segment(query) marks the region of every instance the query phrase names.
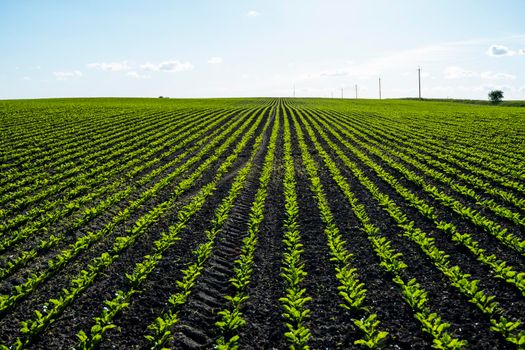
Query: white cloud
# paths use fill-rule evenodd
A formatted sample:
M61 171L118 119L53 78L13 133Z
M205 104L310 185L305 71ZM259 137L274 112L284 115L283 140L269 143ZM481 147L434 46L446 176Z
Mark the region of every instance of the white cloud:
M479 78L487 80L503 80L516 79L516 76L511 74L506 73L490 72L492 71L479 72L468 70L462 68L457 66L450 66L446 68L443 71L445 79L454 79L475 78Z
M208 61L209 64L221 64L223 61L222 57L211 57Z
M515 51L512 50L505 46L501 45L491 45L487 51L488 56L511 56L515 54Z
M158 66L148 62L148 63L141 65L140 68L144 70L150 71L154 71L158 70Z
M161 71L173 73L174 72L179 72L192 70L195 67L189 62L181 62L177 60L167 60L169 61L164 61L158 64L147 63L140 66L142 69L148 71Z
M246 16L251 17L256 17L260 15L260 13L259 12L254 10L251 10L247 12L246 15Z
M520 49L519 51L519 55L525 55L525 49Z
M53 72L53 74L57 80L66 80L70 78L78 78L83 76L82 72L81 72L77 70L73 71L65 71Z
M105 71L127 71L131 69L131 66L126 62L128 61L124 61L120 62L113 62L105 63L107 62L91 63L86 65L88 68L97 69Z
M139 74L138 72L134 71L130 71L126 73L126 76L128 76L135 79L148 79L151 77L148 75Z
M464 78L477 77L478 75L479 74L473 71L466 70L460 67L455 66L451 66L446 68L445 68L443 72L445 77L445 79L459 79Z
M503 73L497 73L489 71L485 72L480 73L480 77L483 79L493 80L494 79L505 79L512 80L516 79L516 76L511 74Z

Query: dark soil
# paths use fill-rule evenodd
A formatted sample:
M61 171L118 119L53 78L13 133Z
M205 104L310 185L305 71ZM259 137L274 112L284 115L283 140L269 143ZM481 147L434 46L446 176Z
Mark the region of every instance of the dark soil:
M504 315L513 320L525 316L525 299L518 289L497 278L469 252L436 228L433 222L425 218L388 184L331 134L323 124L332 119L352 134L354 128L367 135L356 138L365 142L369 138L385 146L382 152L462 203L474 208L523 238L525 234L512 222L500 218L471 199L455 192L390 153L388 147L405 146L404 137L395 138L403 130L378 114L368 117L360 112L345 114L337 111L313 112L303 100L278 105L281 124L277 140L275 158L255 253L253 270L248 290L249 297L241 308L246 324L238 329L240 349L281 349L289 347L280 299L285 295L285 284L281 275L285 211L283 187L283 123L285 116L304 114L312 128L317 122L328 136L382 192L388 195L416 226L434 239L437 247L448 254L451 265L456 265L475 279L486 293L495 296ZM173 293L185 267L194 260L193 250L204 242L216 209L228 194L236 174L246 163L253 145L269 117L270 122L244 188L236 199L229 217L216 238L214 247L185 304L178 309L178 322L172 330L173 338L165 346L175 349L211 349L220 334L216 323L220 318L218 314L228 303L225 297L235 292L229 281L234 274L234 262L239 256L248 228L249 213L256 193L278 101L269 99L257 104L273 103L251 140L200 210L179 234L180 240L170 247L126 307L113 320L116 327L107 331L99 349L147 349L147 326L169 309L168 298ZM311 300L305 305L311 312L304 325L312 332L309 344L312 349L355 349L354 342L365 335L352 322L365 316L364 312L349 312L340 305L342 301L337 288L339 284L315 196L301 156L295 127L291 121L292 148L297 184L300 235L304 251L301 256L307 275L302 284ZM351 255L350 266L356 268L358 277L367 290L364 306L378 315L379 329L389 333L384 346L389 349L430 349L433 337L423 331L419 322L390 275L383 267L349 202L337 185L305 128L307 121L298 118L309 152L315 161L324 191L346 249ZM490 330L490 319L455 288L416 244L406 237L389 214L322 138L317 130L314 136L336 164L359 202L363 204L371 221L390 242L408 266L402 276L405 281L415 278L428 295L428 308L450 324L449 332L454 336L468 341L468 349L513 349L503 337ZM61 349L75 347L79 330L88 332L104 308L103 300L112 300L117 291L130 289L125 273L131 273L135 265L153 251L153 244L177 219L179 211L206 184L210 182L222 162L233 150L238 140L162 215L84 291L57 318L40 336L33 339L29 349ZM32 318L35 310L42 310L45 303L69 286L70 281L97 256L111 249L116 237L126 234L138 218L169 198L178 182L196 169L206 159L201 159L160 193L144 203L131 217L51 276L24 299L0 316L0 342L8 346L21 335L20 322ZM12 153L27 156L24 147L42 146L35 154L50 155L48 162L62 165L61 150L52 148L61 130L77 130L78 138L68 136L62 143L75 164L81 164L82 144L76 145L79 140L93 140L94 146L113 139L110 129L136 131L129 112L112 110L115 120L100 118L103 122L95 127L75 116L67 119L70 124L45 125L41 130L32 119L17 126L22 131L9 133ZM20 251L34 247L39 238L52 234L66 233L63 241L51 250L42 253L25 266L0 280L0 293L8 295L32 273L38 273L47 269L47 261L87 232L100 229L151 185L173 171L199 150L195 150L178 164L139 188L78 230L68 230L82 207L0 255L2 266ZM452 222L463 232L469 232L489 254L494 254L520 271L525 270L525 260L521 256L438 202L382 159L347 137L350 143L398 180L401 184L436 208L439 219ZM140 109L139 119L151 127L150 120L162 127L171 124L166 115L185 113L201 113L205 119L223 109L186 110L175 113L169 110L152 110ZM182 153L183 148L138 174L137 179L165 164ZM445 129L460 128L461 119L433 121ZM8 153L5 158L9 165L4 168L24 171L24 167ZM416 133L417 117L409 116L406 121ZM39 136L34 146L24 140L27 135ZM124 174L118 174L113 178L106 179L97 186L119 179ZM230 117L211 132L229 126ZM94 206L110 193L94 199L88 206ZM60 198L60 193L45 199L53 201ZM448 164L461 171L466 171L459 164ZM18 213L44 203L36 202ZM148 130L143 137L155 135L154 130ZM253 102L246 102L245 108L254 108ZM426 153L438 160L432 149ZM80 168L86 171L101 164ZM162 148L153 158L168 150Z

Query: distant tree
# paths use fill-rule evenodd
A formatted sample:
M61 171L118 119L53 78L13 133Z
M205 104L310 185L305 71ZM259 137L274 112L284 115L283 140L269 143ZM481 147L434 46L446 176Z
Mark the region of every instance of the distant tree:
M489 92L488 96L491 103L496 104L500 103L503 98L503 91L499 90L492 90L494 91Z
M161 99L165 97L161 96L157 97L160 98L161 98Z

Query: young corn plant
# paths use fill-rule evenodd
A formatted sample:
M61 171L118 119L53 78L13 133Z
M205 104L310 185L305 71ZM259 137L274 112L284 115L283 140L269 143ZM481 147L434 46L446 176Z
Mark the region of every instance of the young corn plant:
M205 264L212 252L217 237L220 233L224 224L228 218L235 201L235 200L246 185L248 175L253 165L253 161L257 153L262 142L262 135L258 135L256 139L250 154L250 158L244 167L239 171L235 177L229 193L222 201L220 205L215 211L215 215L212 221L212 228L206 231L206 236L207 240L203 243L193 252L194 260L183 272L183 276L181 280L177 281L177 292L171 295L168 301L171 305L167 312L158 317L155 322L148 326L148 330L151 334L144 335L151 349L159 349L163 347L165 343L172 339L172 328L179 322L178 314L181 305L185 304L191 293L196 281L203 269ZM250 133L244 135L243 139L238 145L233 154L229 156L221 167L218 172L221 176L216 175L215 180L218 183L239 154L244 148L256 129L257 124L254 124L250 130ZM262 133L264 134L269 124L269 119L264 125ZM204 199L198 203L202 206L204 203ZM182 217L179 212L179 219ZM183 218L187 214L182 214Z
M248 231L248 235L244 238L240 257L234 263L234 277L229 280L235 291L233 296L229 295L224 298L228 301L228 306L217 313L220 319L215 325L219 328L220 334L215 343L216 348L223 350L229 349L233 350L238 348L238 342L240 338L238 334L239 329L246 324L241 309L243 304L248 298L248 287L253 270L255 248L257 243L260 225L264 217L264 205L267 195L267 188L270 180L274 162L276 141L280 126L279 119L279 108L277 108L277 114L274 119L274 123L267 152L259 181L259 188L257 192L249 214Z
M286 321L285 326L289 329L285 334L291 349L309 349L308 343L311 333L305 325L305 321L309 318L310 310L304 305L312 299L306 295L306 290L301 286L303 281L307 276L301 257L303 250L300 242L301 238L297 219L299 211L297 199L295 175L295 171L291 154L291 143L289 123L287 118L285 118L284 127L284 163L285 169L284 180L285 210L284 232L283 244L285 248L282 260L281 271L281 276L285 282L286 290L286 295L279 299L283 309L283 316Z
M337 183L349 201L356 215L363 225L363 231L367 234L369 239L372 243L376 253L380 258L382 267L388 272L393 275L393 282L399 286L407 303L412 306L414 313L414 317L420 321L425 331L427 323L421 321L427 319L431 314L426 306L426 292L422 290L415 280L411 280L406 284L402 277L402 272L407 266L401 259L401 254L394 251L385 237L380 237L378 228L371 224L363 205L359 204L349 187L342 182ZM363 172L358 169L349 159L331 140L327 138L325 133L318 127L316 122L312 120L315 128L321 136L343 161L365 185L369 183L365 177ZM438 348L439 344L446 344L452 348L460 348L466 345L466 341L456 341L446 331L439 334L435 332L431 333L436 341L433 346ZM318 151L331 173L335 179L341 178L338 168L333 166L333 162L330 157L318 143L314 134L310 133L311 138ZM389 212L397 222L401 223L409 227L413 227L413 223L408 221L405 215L395 207L391 207ZM389 199L379 193L375 187L371 187L371 193L378 201L384 205L390 203ZM326 125L327 129L332 132L330 126ZM367 323L359 323L359 325L364 325ZM333 134L338 138L339 134Z
M349 267L349 262L352 257L344 247L345 243L334 221L322 184L318 175L317 167L309 152L305 143L303 134L295 116L291 113L296 131L301 151L301 155L311 183L311 187L321 214L321 218L325 226L324 232L327 237L331 255L330 259L335 265L336 277L341 285L338 286L339 294L343 301L340 305L347 310L353 315L363 312L369 314L362 320L351 318L355 325L362 330L365 335L364 339L355 340L354 344L366 347L378 348L383 345L388 334L387 332L378 330L379 321L369 322L363 322L363 320L375 320L376 315L369 312L367 308L362 305L366 295L366 290L363 283L360 283L357 274L357 269ZM343 181L342 176L337 176L335 181ZM310 128L306 125L307 132L312 136ZM335 168L335 164L328 162Z
M173 197L166 202L163 202L149 212L139 218L136 223L130 231L130 235L117 238L113 247L111 253L104 253L99 257L95 258L93 263L90 268L88 273L83 273L79 278L72 280L72 287L71 291L66 290L62 291L68 296L64 300L63 306L54 308L48 311L45 318L46 324L41 326L31 328L22 322L22 329L28 328L32 331L23 339L19 338L16 340L26 346L30 344L35 335L35 328L39 333L61 313L65 306L69 304L93 282L97 275L119 257L120 252L132 245L135 241L158 216L167 210L171 202L175 202ZM223 163L216 174L215 181L218 182L227 171L250 138L255 131L258 123L251 125L250 131L244 135L234 151ZM222 145L216 152L215 157L218 157L228 146L243 130L240 129L230 136L229 141ZM185 184L183 180L177 188L174 195L179 197L181 188L187 188L191 183ZM96 323L94 338L99 337L99 333L109 328L99 327ZM198 196L195 197L201 202L190 204L197 207L203 204L204 199ZM203 171L210 165L205 162L201 166ZM40 321L37 319L29 321L22 321L31 324ZM258 117L259 123L262 119L262 114ZM197 176L198 171L191 176ZM85 338L80 333L80 339ZM106 319L100 318L99 322ZM211 156L207 161L213 158Z

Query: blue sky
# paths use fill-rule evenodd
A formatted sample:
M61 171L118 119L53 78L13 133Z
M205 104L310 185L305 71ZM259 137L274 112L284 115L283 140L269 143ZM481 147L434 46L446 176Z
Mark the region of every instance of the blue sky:
M342 87L347 98L354 95L354 84L358 85L358 97L377 98L378 77L382 77L383 97L417 96L417 66L422 66L422 91L424 97L485 98L491 89L501 88L507 99L525 99L525 0L488 1L484 0L429 0L309 1L274 0L144 1L60 1L0 0L0 99L13 98L104 96L230 97L237 96L290 96L295 83L297 96L340 97Z

